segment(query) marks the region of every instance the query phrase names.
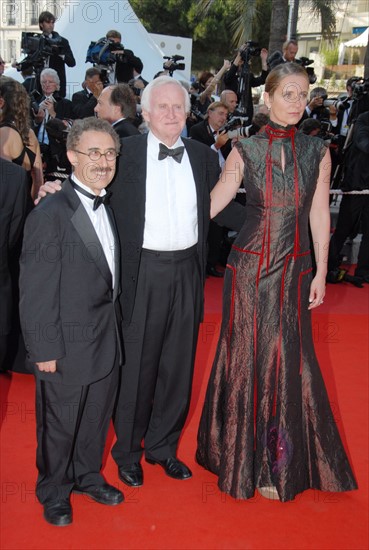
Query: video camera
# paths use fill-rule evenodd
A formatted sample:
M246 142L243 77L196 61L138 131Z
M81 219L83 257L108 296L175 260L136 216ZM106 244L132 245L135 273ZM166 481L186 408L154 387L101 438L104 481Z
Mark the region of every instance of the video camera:
M260 48L258 43L251 40L250 40L246 42L246 48L242 47L239 49L239 53L244 63L248 63L251 57L255 56L259 56L261 52L261 48Z
M168 60L163 63L163 69L169 71L171 77L174 71L175 70L185 70L185 63L178 63L178 61L185 60L184 56L176 55L172 56L165 56L162 58Z
M57 36L53 38L50 38L38 33L22 32L21 43L21 47L23 51L27 56L26 58L16 65L17 71L22 71L32 66L34 68L40 68L44 66L44 60L48 57L54 55L64 55L65 53L61 37Z
M89 62L94 64L103 65L107 67L113 65L117 60L117 55L123 55L125 50L123 44L114 42L113 40L104 37L96 41L92 41L89 46L86 55L86 63ZM111 52L123 52L116 54Z

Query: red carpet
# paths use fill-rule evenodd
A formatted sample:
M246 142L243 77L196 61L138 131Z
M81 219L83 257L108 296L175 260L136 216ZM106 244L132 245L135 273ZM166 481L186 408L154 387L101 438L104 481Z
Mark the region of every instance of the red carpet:
M236 501L218 491L215 477L198 466L194 460L197 426L216 343L221 311L221 280L208 279L206 291L206 317L200 333L192 401L189 417L178 454L193 469L193 479L180 483L166 477L160 468L144 463L145 483L139 490L129 489L118 480L115 465L107 449L104 473L107 479L125 492L125 503L117 507L104 507L81 495L72 496L74 522L70 527L58 528L50 526L42 519L42 507L37 503L34 492L36 474L35 453L34 382L31 376L16 374L0 377L1 391L1 549L153 549L157 550L192 549L256 549L263 550L276 549L363 550L368 548L368 329L369 285L360 290L348 285L329 286L324 305L314 314L314 331L317 350L337 422L345 439L359 485L359 491L341 494L307 491L292 502L283 504L266 500L260 496L248 501ZM114 437L111 429L108 444L110 449Z

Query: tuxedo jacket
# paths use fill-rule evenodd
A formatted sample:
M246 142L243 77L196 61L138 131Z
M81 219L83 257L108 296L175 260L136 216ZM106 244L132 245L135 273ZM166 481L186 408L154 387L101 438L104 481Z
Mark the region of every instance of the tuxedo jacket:
M209 146L213 145L216 142L209 124L207 120L204 120L192 126L190 130L190 137L196 140ZM225 145L221 147L221 151L225 160L232 150L231 141L232 140L228 140Z
M121 272L121 301L124 325L128 326L131 320L135 299L143 243L145 219L147 143L147 134L122 139L122 147L116 177L111 186L112 195L111 202L114 212L121 243L121 257L122 261ZM210 213L210 190L218 180L219 174L218 156L208 147L193 140L183 138L183 141L188 154L196 187L198 223L198 239L197 250L202 280L205 281L206 243ZM217 221L237 230L243 225L245 208L238 204L232 203L217 217ZM198 299L203 302L203 294Z
M12 315L12 308L17 306L17 304L12 304L12 283L9 262L11 253L20 239L26 215L29 196L28 191L28 180L26 171L22 168L9 161L0 158L0 337L9 333L11 329Z
M92 94L85 89L80 91L73 94L72 99L74 118L81 119L95 115L94 110L97 104L97 100L93 94Z
M31 362L42 362L57 359L57 372L52 374L39 372L35 367L35 374L41 379L68 385L87 385L102 379L112 370L116 356L121 360L121 319L118 300L119 278L119 246L111 208L106 207L115 238L115 284L112 290L112 276L103 249L88 215L68 178L62 185L62 189L58 194L47 196L31 213L26 220L20 268L20 312L22 329L28 355Z
M124 119L115 124L112 125L113 128L117 133L120 138L123 138L135 135L139 135L140 133L138 130L130 120L126 119Z

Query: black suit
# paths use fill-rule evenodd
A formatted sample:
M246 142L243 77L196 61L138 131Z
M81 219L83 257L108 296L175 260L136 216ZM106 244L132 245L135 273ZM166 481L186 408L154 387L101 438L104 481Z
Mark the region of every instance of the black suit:
M93 94L86 89L80 91L73 94L72 99L74 118L81 119L93 116L95 114L94 110L97 104L97 100Z
M12 329L13 307L18 307L13 302L12 298L13 294L13 288L9 263L9 256L12 250L18 243L22 231L27 209L28 189L28 181L26 171L22 168L6 160L0 158L0 370L6 367L3 362L6 353L7 343L7 338Z
M140 133L138 130L131 121L127 119L123 119L116 123L113 123L112 126L117 133L120 138L131 137L129 136L139 135Z
M37 462L39 473L37 485L37 496L42 503L68 497L75 483L81 486L105 482L99 473L105 440L113 405L118 379L117 363L122 359L120 332L121 321L118 300L119 276L119 247L115 237L115 284L112 290L112 276L99 239L84 207L70 183L66 179L59 194L45 198L32 212L26 222L21 262L20 289L21 293L20 308L22 326L27 352L32 363L58 360L56 373L40 372L35 365L36 385L38 449ZM116 236L111 212L107 207L113 232Z
M76 64L76 62L69 44L68 40L61 36L56 32L52 32L52 40L59 46L60 46L63 53L64 58L59 55L52 55L48 57L48 63L46 66L55 70L58 74L60 81L60 96L64 98L66 95L66 79L65 64L70 67L74 67Z
M188 282L189 290L183 303L183 314L176 318L178 323L175 331L172 326L162 333L162 318L168 296L163 295L163 304L160 303L161 282L172 269L177 274L175 262L170 253L151 253L143 250L145 219L146 187L147 134L123 139L117 177L112 186L112 201L121 242L122 258L122 287L121 300L125 331L124 335L126 355L115 422L118 440L113 449L113 456L120 467L140 460L142 452L140 439L145 438L145 450L147 457L163 459L175 455L180 434L186 419L190 396L194 358L199 323L203 313L203 285L205 277L206 241L210 210L210 189L218 179L219 169L217 155L207 147L192 140L183 139L189 157L196 187L198 227L198 243L191 257L181 259ZM153 277L157 288L151 297L158 312L157 320L151 303L143 303L142 294L146 277ZM243 208L237 209L240 225L243 219ZM161 255L164 260L159 267Z

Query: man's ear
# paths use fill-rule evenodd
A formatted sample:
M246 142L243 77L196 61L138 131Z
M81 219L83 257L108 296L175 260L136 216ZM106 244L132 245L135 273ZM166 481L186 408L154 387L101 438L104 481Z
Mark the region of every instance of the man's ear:
M72 166L74 166L78 164L78 158L76 152L72 150L67 150L67 157Z
M150 114L147 110L143 109L142 110L142 115L145 121L149 123L150 121Z

